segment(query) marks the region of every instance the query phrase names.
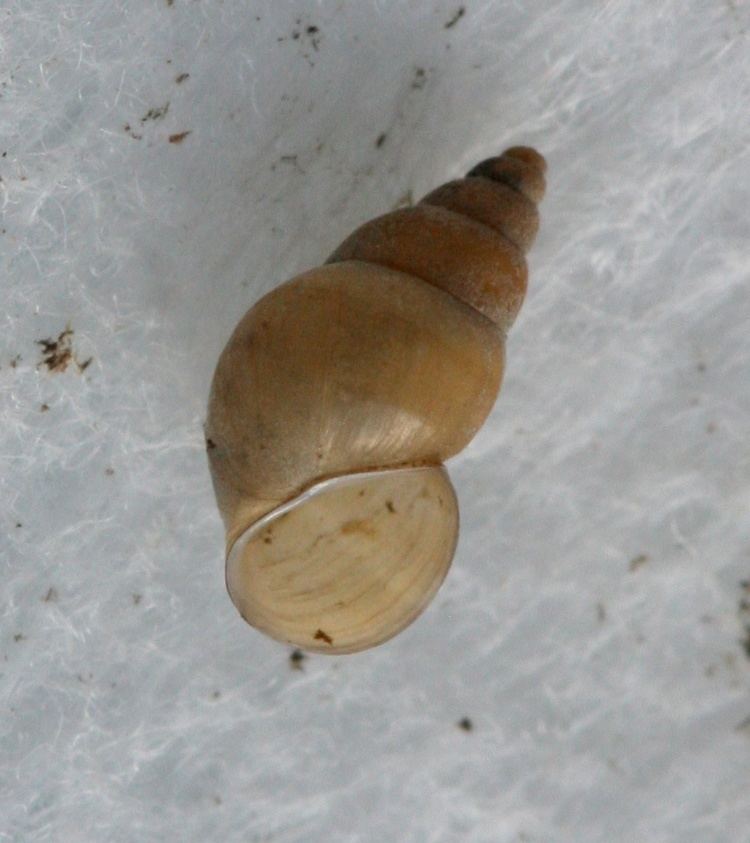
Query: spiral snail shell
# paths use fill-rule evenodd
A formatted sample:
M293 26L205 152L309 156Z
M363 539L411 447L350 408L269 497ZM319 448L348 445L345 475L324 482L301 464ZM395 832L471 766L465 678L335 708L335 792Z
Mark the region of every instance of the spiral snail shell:
M465 178L440 186L414 206L394 211L362 225L341 244L323 266L302 273L264 296L240 321L218 361L211 388L206 433L212 479L226 530L227 588L243 619L272 637L310 651L346 653L373 647L398 633L419 615L436 593L450 565L458 536L458 501L442 463L469 444L495 403L503 372L505 335L521 307L528 279L524 255L538 231L537 204L544 194L545 159L531 148L515 147L474 167Z

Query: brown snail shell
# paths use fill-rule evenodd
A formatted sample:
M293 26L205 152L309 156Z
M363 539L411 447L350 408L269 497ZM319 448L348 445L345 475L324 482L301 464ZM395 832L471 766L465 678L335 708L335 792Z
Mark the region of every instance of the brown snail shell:
M334 653L355 652L386 641L414 620L434 596L452 560L458 534L458 506L443 462L466 447L491 411L502 380L505 335L523 302L527 279L525 255L539 227L536 206L544 191L544 159L532 149L516 147L475 167L467 178L440 186L417 205L378 217L351 234L322 266L301 274L265 295L241 320L219 359L212 384L206 430L214 488L227 533L227 584L231 598L247 622L273 637L307 650Z

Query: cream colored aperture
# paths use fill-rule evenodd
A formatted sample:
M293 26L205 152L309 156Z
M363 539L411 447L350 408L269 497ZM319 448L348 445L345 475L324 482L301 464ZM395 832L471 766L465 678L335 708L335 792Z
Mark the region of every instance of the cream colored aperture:
M458 510L455 494L446 471L440 466L354 474L321 483L257 522L237 540L227 559L227 585L231 597L246 622L277 639L307 650L337 654L350 653L378 645L407 627L431 601L448 571L455 549L458 531Z

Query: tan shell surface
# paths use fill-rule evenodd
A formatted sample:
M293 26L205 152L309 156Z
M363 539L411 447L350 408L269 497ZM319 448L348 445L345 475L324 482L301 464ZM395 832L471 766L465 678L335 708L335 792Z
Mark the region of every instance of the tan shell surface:
M420 201L424 204L443 207L486 225L501 234L517 246L524 254L533 243L539 228L539 218L536 204L523 194L508 185L477 176L449 182L435 189Z
M341 262L306 272L263 297L241 320L219 360L212 387L206 430L213 481L227 529L227 548L252 522L321 479L379 468L440 463L467 445L492 409L501 381L504 357L503 338L489 320L446 293L400 272L359 262Z
M307 650L335 654L354 652L380 644L409 625L430 602L447 573L455 549L458 527L457 502L446 472L441 467L411 470L385 471L330 481L260 523L237 541L227 561L227 585L233 601L246 621L272 637Z
M514 244L483 223L443 207L421 203L413 207L401 209L371 220L352 233L329 258L330 262L348 260L367 261L396 269L424 280L458 298L498 325L501 330L507 330L516 318L526 292L528 273L523 252Z

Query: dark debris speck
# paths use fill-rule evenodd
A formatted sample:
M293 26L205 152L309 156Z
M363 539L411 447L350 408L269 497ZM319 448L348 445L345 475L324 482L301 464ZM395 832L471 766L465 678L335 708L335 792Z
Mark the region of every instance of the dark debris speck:
M465 7L461 6L454 14L450 20L445 23L444 28L449 29L456 25L461 18L465 15L466 11Z
M414 72L414 76L412 80L411 87L414 90L420 90L425 87L426 81L426 72L424 68L420 67L416 67Z
M295 649L290 653L289 658L290 665L292 669L297 670L303 670L303 663L307 657L304 652L299 649Z
M464 731L469 732L473 730L473 723L470 718L465 716L458 721L457 726Z
M328 644L333 644L333 640L331 636L329 636L323 629L318 629L314 635L314 640L321 640Z
M63 373L72 362L80 373L84 372L92 362L93 358L89 358L84 361L78 360L74 355L72 346L73 330L68 326L55 338L49 337L35 341L42 349L42 359L38 366L45 366L50 373Z
M649 561L649 557L646 553L642 553L630 559L629 565L629 569L632 573L637 570L644 565Z
M750 659L750 624L746 624L744 632L744 636L740 642L744 652L747 658Z
M750 659L750 580L740 580L740 587L742 590L742 596L739 601L738 606L739 615L742 620L744 633L743 638L739 641L748 659Z
M140 122L143 124L149 121L156 121L164 118L168 112L170 104L168 101L164 106L154 108L150 108L142 118Z

